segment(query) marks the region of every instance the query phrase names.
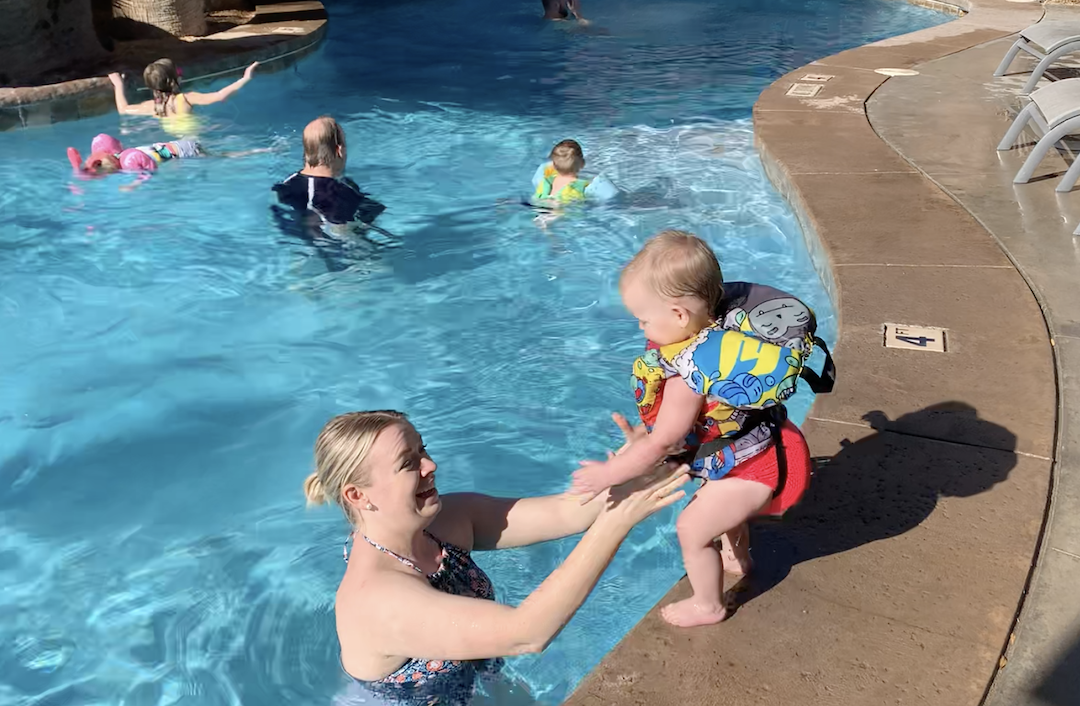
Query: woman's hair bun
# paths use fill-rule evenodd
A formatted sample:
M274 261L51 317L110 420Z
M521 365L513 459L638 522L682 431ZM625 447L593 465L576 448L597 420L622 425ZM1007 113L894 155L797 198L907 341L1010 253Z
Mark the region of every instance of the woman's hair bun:
M308 505L320 505L326 503L327 500L322 482L319 478L317 473L313 472L304 481L303 489Z

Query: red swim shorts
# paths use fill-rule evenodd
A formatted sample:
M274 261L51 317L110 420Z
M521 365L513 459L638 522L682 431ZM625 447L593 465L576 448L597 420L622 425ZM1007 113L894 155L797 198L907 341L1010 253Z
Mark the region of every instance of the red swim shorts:
M808 446L804 437L798 427L790 421L786 421L781 428L781 446L786 464L784 485L767 505L758 512L758 516L779 517L799 501L809 484L812 466ZM773 445L766 450L732 469L726 477L752 481L764 484L775 492L779 482L777 446Z

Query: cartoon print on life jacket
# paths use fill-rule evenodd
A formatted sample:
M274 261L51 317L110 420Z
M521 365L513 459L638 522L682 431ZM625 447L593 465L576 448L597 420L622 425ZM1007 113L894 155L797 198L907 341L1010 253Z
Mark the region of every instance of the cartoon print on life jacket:
M810 319L810 310L800 301L791 297L769 300L752 308L748 315L750 324L754 331L767 341L780 343L792 339L799 339Z
M707 399L704 406L702 415L692 433L697 437L696 442L700 444L708 440L723 437L734 433L741 429L748 414L718 400L711 400Z
M800 363L797 351L756 339L736 331L728 331L714 325L705 329L679 350L674 350L669 364L695 393L721 400L731 407L761 408L778 404L776 388L784 379L797 374ZM668 355L668 346L661 349L662 357Z
M764 388L762 381L748 373L741 373L731 380L723 383L716 395L735 406L744 406L754 404L761 399ZM771 375L768 379L772 380Z
M654 407L658 408L657 399L660 389L660 385L667 375L661 366L660 351L654 348L646 351L644 355L635 360L631 382L635 396L635 401L643 415Z
M816 323L813 311L803 302L787 293L764 285L736 282L725 286L726 307L721 316L726 329L737 330L777 345L782 345L807 354L813 346L813 335L816 329Z
M691 465L692 471L711 479L721 478L739 463L765 450L771 442L771 431L766 425L759 425L747 433L721 449L714 451L706 446L705 453L699 452Z
M685 384L704 398L702 412L681 446L692 456L691 476L720 479L738 463L768 448L774 431L761 412L782 403L794 394L805 361L815 347L816 321L813 310L789 294L768 286L742 282L725 283L724 297L715 313L715 322L690 339L663 346L648 341L645 353L634 362L633 383L638 410L647 429L651 431L661 408L665 384Z

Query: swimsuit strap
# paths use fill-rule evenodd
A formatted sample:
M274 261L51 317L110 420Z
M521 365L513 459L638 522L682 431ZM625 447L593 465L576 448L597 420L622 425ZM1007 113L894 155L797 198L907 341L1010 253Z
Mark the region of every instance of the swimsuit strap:
M370 539L365 534L359 535L370 545L376 549L396 559L403 564L424 576L425 572L420 568L412 560L402 556ZM435 541L439 546L442 551L445 559L446 553L446 545L430 534L425 531L424 534ZM345 554L345 561L348 561L347 543L346 541ZM355 532L350 534L350 538L355 536ZM435 570L437 574L439 570ZM442 567L440 562L440 569Z
M403 564L422 574L424 573L413 561L394 552L373 541L365 535L361 534L361 537L376 549L396 559Z

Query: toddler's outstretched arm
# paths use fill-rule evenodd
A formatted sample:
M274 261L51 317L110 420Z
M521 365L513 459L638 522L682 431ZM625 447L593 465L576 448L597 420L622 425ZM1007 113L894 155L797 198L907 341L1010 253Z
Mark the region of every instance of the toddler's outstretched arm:
M605 462L581 461L582 468L574 473L572 491L589 498L609 487L620 484L647 473L668 456L670 447L682 442L689 433L701 412L703 397L695 392L679 378L674 377L665 384L663 400L653 430L648 434L635 440L621 453Z

